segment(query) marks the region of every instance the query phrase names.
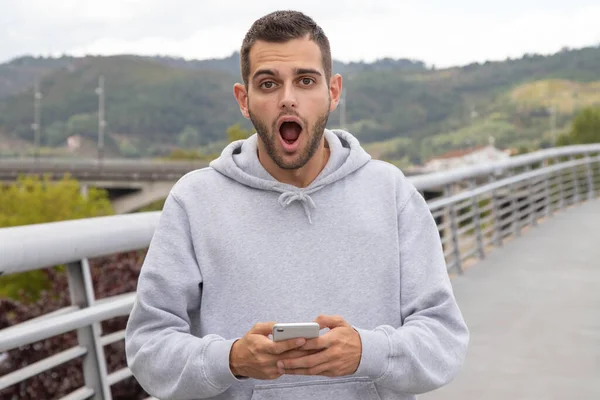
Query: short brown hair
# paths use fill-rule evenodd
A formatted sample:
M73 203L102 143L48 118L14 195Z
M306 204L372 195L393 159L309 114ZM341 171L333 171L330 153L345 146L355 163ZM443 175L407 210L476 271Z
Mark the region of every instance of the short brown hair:
M252 47L257 40L274 43L283 43L290 40L303 38L307 36L317 44L321 50L323 66L328 85L331 76L332 68L332 60L329 40L320 26L311 18L301 12L295 11L276 11L262 17L255 21L247 33L243 41L240 54L241 72L244 83L247 87L250 71L250 65L249 54Z

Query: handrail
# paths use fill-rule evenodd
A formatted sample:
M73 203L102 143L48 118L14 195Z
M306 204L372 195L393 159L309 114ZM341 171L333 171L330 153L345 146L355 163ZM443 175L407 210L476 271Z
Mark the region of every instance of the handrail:
M409 178L418 190L424 190L447 185L456 182L487 175L490 176L498 175L507 170L537 163L550 159L569 156L577 156L592 153L600 152L600 144L591 144L589 145L575 145L541 150L526 154L510 157L509 159L489 163L463 167L452 170L423 175L414 176Z
M585 165L587 161L585 160L574 160L557 165L542 168L500 180L472 189L468 189L457 194L437 200L430 201L428 204L430 210L434 210L454 204L471 198L502 187L512 185L533 178L559 171L568 168Z
M140 249L147 247L160 217L160 211L91 218L21 226L0 229L0 273L8 274L43 268L78 261L84 258L91 258Z
M44 320L31 323L23 326L19 325L13 326L0 331L0 352L2 352L48 338L57 335L72 331L99 321L110 319L115 317L128 315L133 305L135 298L135 293L131 293L126 296L122 296L112 301L92 306L66 314Z
M0 391L5 388L15 384L64 363L79 357L87 353L87 349L82 346L76 346L67 350L66 350L27 366L19 370L0 377Z

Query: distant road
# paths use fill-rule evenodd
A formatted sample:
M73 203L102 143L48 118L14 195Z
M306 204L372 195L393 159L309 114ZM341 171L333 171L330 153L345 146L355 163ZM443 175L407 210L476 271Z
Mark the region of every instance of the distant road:
M41 158L37 160L33 158L0 158L0 180L15 180L19 174L51 174L57 176L61 176L68 173L76 179L119 180L160 181L175 181L187 172L208 166L207 161L181 160L168 161L149 159L106 159L101 161L97 159Z
M115 181L124 180L147 181L175 181L188 172L208 166L209 162L205 161L189 160L126 159L107 159L100 161L96 159L61 158L39 158L36 162L35 158L0 158L0 180L16 180L19 174L51 174L56 177L61 177L67 172L76 179L89 180L105 180ZM408 176L422 174L419 169L403 171Z

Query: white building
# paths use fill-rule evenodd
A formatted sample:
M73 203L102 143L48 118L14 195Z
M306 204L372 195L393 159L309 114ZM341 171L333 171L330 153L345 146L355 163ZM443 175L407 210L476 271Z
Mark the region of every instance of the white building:
M73 135L75 136L69 136L67 139L67 147L69 151L74 151L80 148L81 146L81 136L77 135Z
M509 150L501 150L490 144L466 149L454 150L433 158L427 161L424 166L425 173L438 172L461 167L478 164L482 164L492 162L508 159L511 155Z

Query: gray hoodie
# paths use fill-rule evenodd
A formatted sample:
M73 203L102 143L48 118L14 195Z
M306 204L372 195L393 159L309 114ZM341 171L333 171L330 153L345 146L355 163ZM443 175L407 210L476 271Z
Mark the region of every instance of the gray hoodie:
M176 183L166 201L139 277L136 301L127 324L126 347L128 365L143 388L158 399L362 399L410 399L448 383L462 367L470 335L454 298L437 229L425 201L396 166L371 159L352 135L343 131L324 131L331 153L326 167L310 186L302 189L276 181L257 160L257 136L230 144L208 168L190 172ZM358 331L363 346L359 368L353 375L337 378L285 375L275 380L237 379L229 369L230 346L258 322L310 322L320 314L340 315Z

